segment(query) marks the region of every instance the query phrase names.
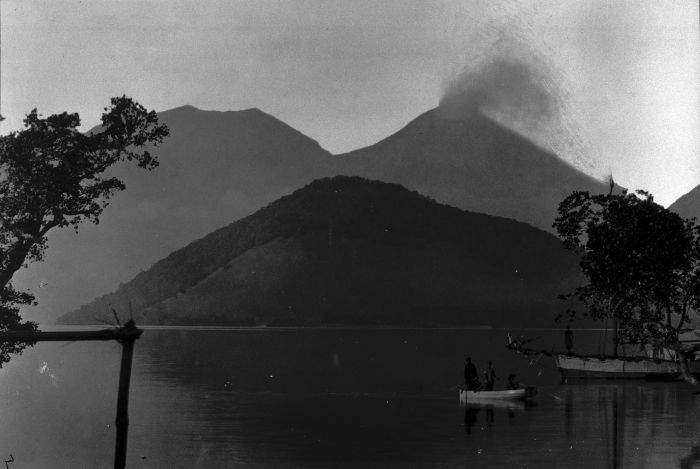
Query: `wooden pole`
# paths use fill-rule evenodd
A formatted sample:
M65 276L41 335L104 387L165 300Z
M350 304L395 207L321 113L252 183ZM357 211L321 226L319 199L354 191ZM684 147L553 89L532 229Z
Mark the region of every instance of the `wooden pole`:
M56 331L52 332L32 331L8 331L0 332L0 341L12 342L19 341L31 344L40 341L102 341L117 340L122 346L122 355L117 403L116 428L116 438L114 468L121 469L125 468L126 458L128 427L128 403L134 343L142 334L143 330L137 328L133 320L129 320L124 326L114 329L107 329L95 331Z
M51 332L35 331L14 331L0 332L0 341L23 341L27 342L50 341L103 341L116 340L122 342L140 337L143 331L128 323L119 329L108 329L93 331L55 331Z
M132 334L127 334L125 338L119 340L122 345L122 355L117 403L116 424L116 437L114 467L116 469L125 469L127 447L129 418L128 415L128 403L134 343L142 331L138 330L132 321L128 321L122 329L132 332ZM137 330L139 334L134 334Z

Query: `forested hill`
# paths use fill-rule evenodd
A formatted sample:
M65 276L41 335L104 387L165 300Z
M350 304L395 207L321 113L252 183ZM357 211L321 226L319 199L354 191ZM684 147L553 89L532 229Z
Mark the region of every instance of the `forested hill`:
M577 281L577 261L553 235L516 221L461 210L441 204L395 184L341 176L317 180L245 218L213 232L162 259L117 290L61 317L60 323L83 324L111 319L110 307L125 315L130 302L138 324L302 325L351 324L432 325L490 324L496 326L553 325L552 318L563 309L556 297Z

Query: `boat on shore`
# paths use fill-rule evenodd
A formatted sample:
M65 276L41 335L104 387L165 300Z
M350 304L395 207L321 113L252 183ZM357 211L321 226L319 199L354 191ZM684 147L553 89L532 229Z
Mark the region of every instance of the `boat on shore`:
M537 387L529 386L524 388L504 390L495 390L489 391L485 390L475 391L463 389L459 389L459 400L460 404L465 404L474 402L485 403L491 402L514 401L529 399L535 396L537 393Z

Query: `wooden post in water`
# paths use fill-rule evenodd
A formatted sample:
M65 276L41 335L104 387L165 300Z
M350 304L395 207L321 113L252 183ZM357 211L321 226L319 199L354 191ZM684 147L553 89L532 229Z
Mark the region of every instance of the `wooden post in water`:
M125 332L132 332L132 334L127 334L124 338L119 340L122 346L122 357L120 371L116 419L116 437L114 467L116 469L124 469L126 464L126 458L129 420L128 413L128 404L131 373L134 344L135 340L140 336L142 331L137 329L133 321L129 321L124 326Z
M10 331L0 332L0 341L22 341L31 344L41 341L102 341L117 340L122 346L122 355L117 404L115 457L114 462L114 467L120 469L125 468L126 458L128 427L128 402L134 343L142 334L143 330L137 328L133 320L129 320L123 327L115 329L108 329L96 331L55 331L51 332L33 331Z

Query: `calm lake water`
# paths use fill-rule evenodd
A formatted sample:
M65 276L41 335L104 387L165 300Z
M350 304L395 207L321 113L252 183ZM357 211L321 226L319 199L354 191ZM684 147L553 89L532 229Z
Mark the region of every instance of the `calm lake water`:
M700 445L700 397L685 383L617 382L560 383L552 359L531 360L512 354L504 346L504 330L416 330L330 329L254 330L147 330L136 344L130 403L128 467L341 467L447 467L468 465L482 467L694 467L693 450ZM42 343L0 369L0 459L16 459L9 467L111 467L114 447L114 424L120 352L117 343ZM461 381L464 356L471 355L480 370L491 359L498 375L497 387L504 387L508 373L517 373L519 380L538 386L540 392L531 405L459 407L455 387ZM527 331L543 347L562 346L561 331ZM575 342L594 350L598 333L577 331Z

